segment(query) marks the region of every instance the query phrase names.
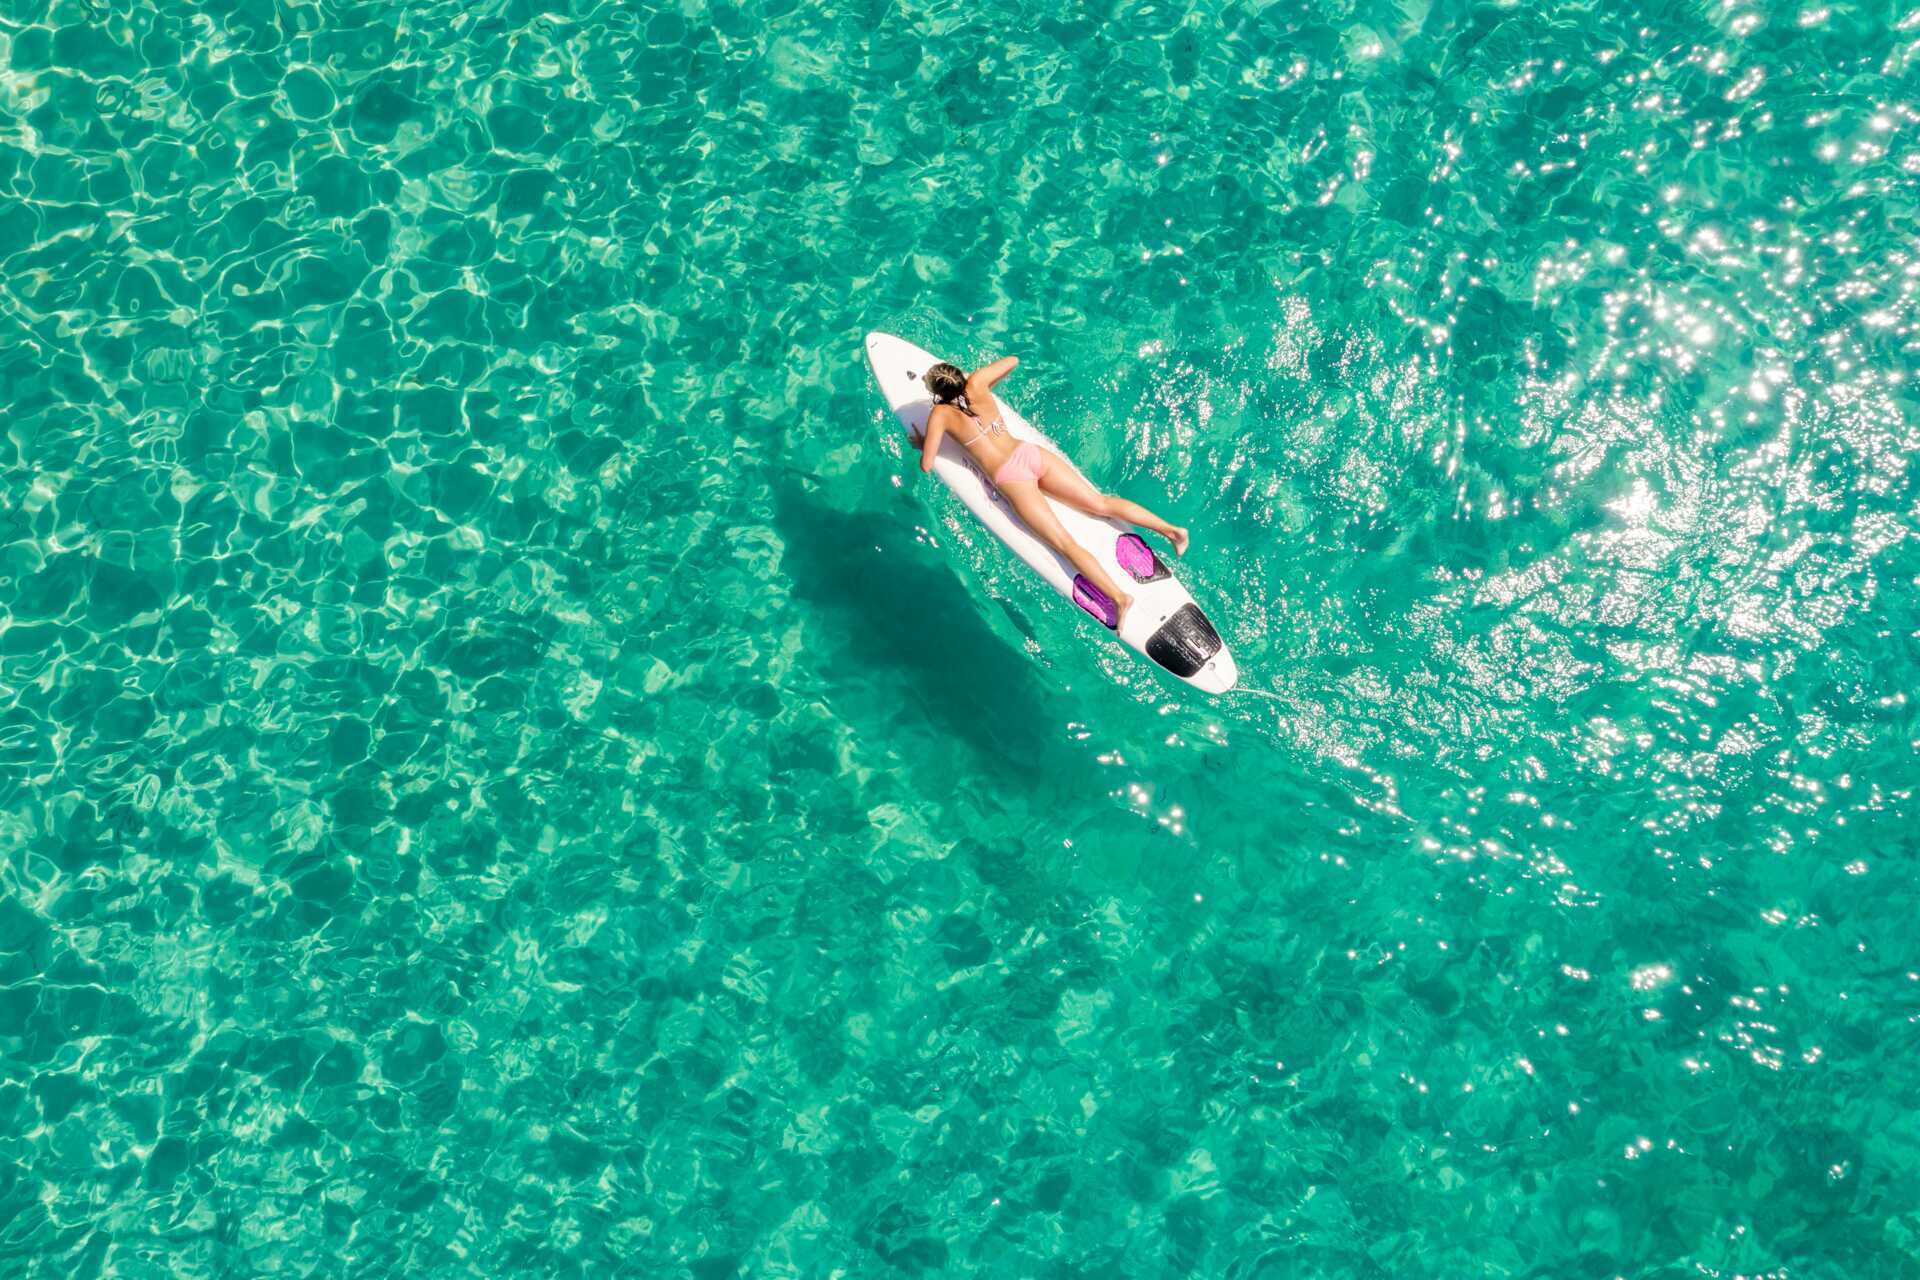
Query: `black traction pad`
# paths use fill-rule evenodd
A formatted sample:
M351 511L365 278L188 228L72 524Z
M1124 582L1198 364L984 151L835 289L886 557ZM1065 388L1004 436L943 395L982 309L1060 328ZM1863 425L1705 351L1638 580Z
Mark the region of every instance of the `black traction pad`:
M1197 604L1189 603L1180 608L1155 631L1145 646L1148 656L1167 670L1183 678L1194 676L1223 647L1219 635Z

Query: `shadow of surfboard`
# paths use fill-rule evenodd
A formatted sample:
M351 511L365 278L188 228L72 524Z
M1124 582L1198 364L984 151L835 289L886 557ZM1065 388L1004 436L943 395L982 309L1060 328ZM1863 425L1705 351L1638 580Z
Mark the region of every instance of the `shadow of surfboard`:
M819 625L809 620L807 648L833 685L875 703L918 707L930 731L963 744L978 756L983 769L1028 779L1040 768L1057 781L1096 783L1092 770L1048 728L1049 706L1059 692L982 619L966 585L932 551L917 545L912 524L886 512L845 513L818 500L798 480L775 490L775 523L786 545L784 560L794 596L815 611Z

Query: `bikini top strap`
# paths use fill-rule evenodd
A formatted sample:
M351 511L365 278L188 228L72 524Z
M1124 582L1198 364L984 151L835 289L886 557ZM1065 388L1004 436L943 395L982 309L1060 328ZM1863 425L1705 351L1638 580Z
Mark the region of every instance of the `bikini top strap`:
M949 406L964 413L979 425L980 429L967 439L958 441L963 447L969 446L990 432L982 421L974 414L969 410L961 410L958 405L948 402Z

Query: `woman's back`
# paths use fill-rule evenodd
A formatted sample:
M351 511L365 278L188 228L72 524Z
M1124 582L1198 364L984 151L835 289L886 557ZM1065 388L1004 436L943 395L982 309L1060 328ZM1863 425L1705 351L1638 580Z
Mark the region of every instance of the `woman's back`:
M953 436L990 474L1007 460L1017 443L1006 429L1003 409L991 392L991 386L1018 364L1016 357L1009 357L967 375L951 364L942 364L928 370L923 381L936 400L928 421L929 432L936 427Z

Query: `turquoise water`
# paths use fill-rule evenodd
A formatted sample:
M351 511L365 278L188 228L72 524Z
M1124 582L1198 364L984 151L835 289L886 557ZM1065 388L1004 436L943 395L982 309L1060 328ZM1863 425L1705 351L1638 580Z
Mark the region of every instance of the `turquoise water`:
M1039 4L149 3L6 0L0 19L0 1274L12 1276L548 1276L1897 1277L1920 1275L1920 882L1916 881L1920 364L1920 13L1882 5ZM873 327L970 359L1021 354L1010 397L1098 479L1194 528L1184 573L1238 654L1243 691L1212 701L1159 676L1015 567L905 460L860 356Z

